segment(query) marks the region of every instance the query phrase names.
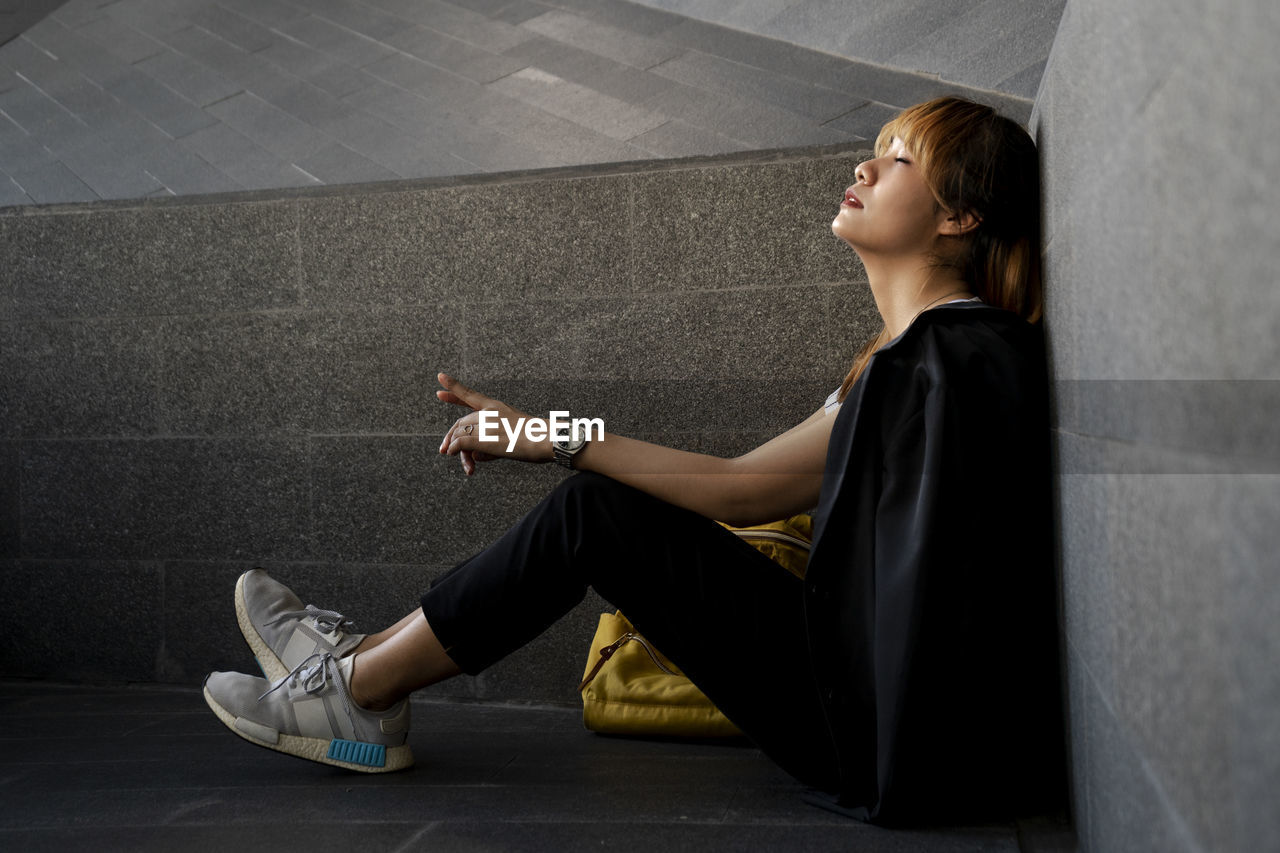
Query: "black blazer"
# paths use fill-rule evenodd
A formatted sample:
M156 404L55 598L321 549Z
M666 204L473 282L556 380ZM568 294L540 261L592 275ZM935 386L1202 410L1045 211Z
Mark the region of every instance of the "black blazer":
M807 625L812 662L841 766L838 806L865 820L890 824L993 817L1028 807L1027 798L1059 793L1063 777L1056 592L1050 537L1046 372L1040 330L1010 313L976 303L925 311L902 335L875 355L843 404L831 435L805 588Z

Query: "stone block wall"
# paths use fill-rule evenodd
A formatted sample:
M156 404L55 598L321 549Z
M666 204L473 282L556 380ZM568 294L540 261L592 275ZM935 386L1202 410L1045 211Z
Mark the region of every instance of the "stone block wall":
M1059 514L1076 824L1084 851L1252 851L1277 849L1280 821L1275 804L1280 785L1280 523L1280 336L1276 179L1280 174L1280 119L1272 105L1280 76L1280 8L1266 0L1250 0L1221 7L1195 2L1070 0L1036 104L1035 123L1046 179L1047 332L1055 381Z
M555 466L489 465L471 479L435 450L456 413L433 397L439 369L532 412L556 408L603 419L610 430L726 455L747 449L813 411L838 381L877 317L856 258L828 229L857 157L852 151L818 151L303 192L5 210L0 219L0 567L9 615L0 674L60 679L197 683L210 669L254 669L235 625L230 593L240 571L263 564L319 606L340 608L364 629L378 629L410 611L431 579L498 536L562 476ZM593 597L531 646L477 679L457 679L437 692L467 698L573 703L600 601Z

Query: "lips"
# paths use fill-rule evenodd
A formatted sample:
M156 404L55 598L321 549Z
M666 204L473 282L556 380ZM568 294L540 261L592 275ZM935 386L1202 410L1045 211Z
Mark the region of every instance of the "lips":
M842 206L848 206L854 208L861 209L863 206L861 202L851 188L846 190L842 203Z

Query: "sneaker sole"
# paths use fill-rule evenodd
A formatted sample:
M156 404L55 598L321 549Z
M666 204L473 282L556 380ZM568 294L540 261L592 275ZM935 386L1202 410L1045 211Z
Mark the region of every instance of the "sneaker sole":
M318 763L325 764L363 773L385 773L406 769L415 764L409 744L392 747L335 739L331 740L279 733L274 743L251 735L237 725L239 718L220 705L206 687L203 692L206 703L215 714L233 733L252 744ZM363 754L384 753L385 757L380 765L343 760ZM251 723L250 728L266 728Z
M238 579L235 592L235 610L240 629L266 678L270 681L274 682L290 674L289 670L267 644L254 627L248 613L244 593L245 573Z

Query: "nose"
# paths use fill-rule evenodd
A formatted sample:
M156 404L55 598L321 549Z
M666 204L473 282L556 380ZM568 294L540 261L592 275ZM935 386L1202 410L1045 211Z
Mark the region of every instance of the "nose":
M869 185L874 179L874 175L873 160L867 160L860 163L855 169L855 182Z

